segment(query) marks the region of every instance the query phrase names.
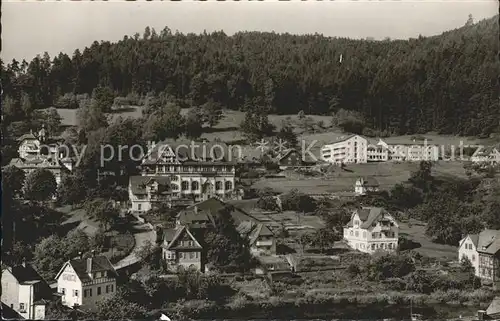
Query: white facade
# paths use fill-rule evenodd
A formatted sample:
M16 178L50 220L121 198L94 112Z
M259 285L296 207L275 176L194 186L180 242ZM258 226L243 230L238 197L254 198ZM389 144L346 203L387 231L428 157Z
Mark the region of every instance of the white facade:
M57 279L58 293L62 294L62 304L72 308L76 306L80 307L84 309L93 310L97 307L97 303L102 300L113 295L116 291L116 277L109 271L91 271L83 278L81 272L77 273L69 261L63 267L56 278Z
M340 140L331 144L324 145L321 150L321 156L324 161L337 164L344 163L360 163L375 162L398 161L423 161L421 160L436 161L439 159L439 146L428 144L391 144L381 139L376 143L371 143L365 138L359 135L353 135L346 138L341 137Z
M147 177L164 177L169 179L171 192L169 196L172 203L178 200L191 200L193 202L203 201L215 196L221 199L233 199L238 197L240 192L235 186L235 175L236 171L234 163L223 160L209 160L205 159L180 161L178 159L184 159L185 155L175 155L176 148L166 145L159 145L154 147L155 153L149 152L142 162L142 176ZM155 201L149 193L141 194L134 192L134 186L129 186L129 196L131 203L131 211L145 212L151 209Z
M398 246L399 227L395 219L390 215L375 208L370 208L367 210L371 212L362 218L359 211L354 212L348 225L344 229L344 239L351 248L367 253L373 253L377 251L385 251L392 252L397 250ZM378 215L373 211L378 211ZM362 211L368 209L364 208Z
M354 135L340 141L330 144L324 145L321 150L321 156L324 161L337 164L344 163L367 163L367 140L363 137L359 135Z
M2 269L2 288L1 301L21 315L23 318L28 319L43 320L45 317L45 302L40 300L43 296L42 291L44 290L44 286L48 287L43 280L32 280L20 282L16 278L10 269L11 268Z
M470 235L467 235L465 238L460 241L459 245L458 254L458 259L460 263L463 257L464 257L468 258L475 270L475 274L479 277L479 255L477 251L477 247L475 243L472 239Z

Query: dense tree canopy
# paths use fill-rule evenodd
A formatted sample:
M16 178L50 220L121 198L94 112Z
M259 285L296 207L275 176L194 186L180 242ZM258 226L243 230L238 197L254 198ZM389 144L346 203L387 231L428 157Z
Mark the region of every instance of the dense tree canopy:
M498 128L500 114L498 106L497 81L499 65L496 55L498 48L498 25L496 17L431 37L420 37L416 39L388 41L357 40L325 37L320 35L297 35L255 32L241 32L229 37L223 32L204 33L199 35L172 33L168 27L158 34L153 28L142 37L126 37L115 43L97 41L82 51L77 49L71 56L62 52L51 59L47 53L30 61L2 63L1 70L4 95L4 117L9 123L29 115L34 108L43 108L63 102L75 107L74 95L93 94L96 104L106 111L115 97L131 94L141 96L154 92L171 96L188 106L202 107L207 110L205 120L210 125L217 121L220 106L235 109L256 109L285 114L294 114L303 109L308 114L335 113L342 116L344 125L360 130L361 125L386 133L410 133L434 130L443 133L457 133L471 135L487 135ZM363 115L362 122L353 120L353 115Z

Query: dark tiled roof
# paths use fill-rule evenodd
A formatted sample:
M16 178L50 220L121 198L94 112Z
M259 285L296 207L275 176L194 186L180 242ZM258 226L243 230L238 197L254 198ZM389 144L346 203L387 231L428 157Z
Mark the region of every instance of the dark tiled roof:
M178 218L181 223L182 224L186 224L191 226L194 222L197 224L213 224L214 222L213 216L211 215L210 211L206 210L196 212L193 210L186 210L188 211L183 211L179 213Z
M167 176L131 176L129 180L129 184L131 188L133 194L139 195L147 193L145 187L149 184L156 182L164 188L161 191L162 194L167 194L171 191L170 184L170 178Z
M175 234L172 238L172 239L165 248L168 250L171 249L201 249L202 247L186 226L180 226L175 229ZM187 234L192 241L194 241L194 245L192 246L178 245L178 240L183 234Z
M371 226L373 222L374 222L382 215L385 210L383 208L373 207L362 207L364 208L360 209L356 212L358 215L362 223L360 227L364 229L365 229ZM348 227L352 227L353 225L353 219L351 219L347 225Z
M92 263L90 272L103 272L105 271L110 272L114 275L116 275L116 271L108 259L102 255L92 257ZM75 271L82 282L90 281L91 279L87 271L87 257L82 259L73 259L69 261L69 262Z
M14 266L10 268L9 269L13 275L17 280L19 283L23 283L35 281L43 281L42 277L38 274L36 270L29 264L24 265L26 266L20 265Z
M260 223L256 223L252 221L246 221L242 223L237 227L237 231L241 234L249 238L250 245L254 244L256 240L257 240L259 236L274 236L274 235L268 227L264 224Z
M500 251L500 230L491 230L487 229L479 233L477 251L480 252L494 255L495 254Z
M249 214L238 208L232 205L226 203L216 198L212 198L201 202L188 207L186 210L193 210L196 206L198 212L203 211L208 211L214 218L222 208L229 207L231 210L231 215L237 225L244 221L259 221Z
M234 159L229 159L239 156L234 149L234 155L230 155L230 148L227 144L220 142L195 142L193 146L190 144L193 142L186 140L179 140L175 141L167 140L157 144L148 154L144 159L143 165L156 164L159 160L161 156L161 151L165 151L169 150L166 146L170 147L176 156L176 160L184 164L191 164L189 163L197 164L204 163L215 164L220 163L220 164L229 162L234 163L238 160Z

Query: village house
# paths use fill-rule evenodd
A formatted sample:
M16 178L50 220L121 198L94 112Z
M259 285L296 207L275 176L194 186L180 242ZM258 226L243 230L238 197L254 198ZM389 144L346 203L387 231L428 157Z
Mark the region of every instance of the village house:
M168 270L172 272L176 272L180 270L205 271L204 257L203 247L193 235L187 226L179 225L174 228L164 229L163 240L161 245L162 249L162 258L166 265Z
M399 226L395 219L385 209L376 207L364 207L357 210L353 213L349 222L344 228L344 239L351 248L367 253L371 253L382 250L391 252L397 250L398 244Z
M96 256L92 255L86 258L82 257L70 260L64 264L56 276L58 292L62 295L62 304L72 308L80 308L92 311L96 309L98 302L113 295L117 290L116 285L117 273L108 259L102 255Z
M204 272L206 269L204 240L197 237L204 234L205 231L215 228L218 215L222 209L227 209L234 222L236 230L244 237L249 240L250 252L255 256L259 256L272 255L276 254L276 241L274 235L268 226L260 222L254 217L240 209L224 202L217 198L213 197L205 201L200 202L190 206L180 212L176 217L176 227L164 230L164 237L162 245L162 256L169 270L173 272L177 271L179 268L196 270Z
M52 298L51 290L49 286L30 264L24 262L20 265L2 268L2 287L1 302L19 314L23 319L30 319L41 320L45 318L46 306Z
M374 192L378 192L379 190L379 184L376 179L372 177L368 177L366 178L358 178L355 183L355 193L358 195L365 195L368 193Z
M276 255L276 242L274 234L269 228L269 227L261 223L258 223L254 221L245 221L240 224L237 228L238 232L249 240L250 249L251 253L255 256L266 255Z
M19 144L18 153L20 158L13 158L9 164L18 168L24 171L26 175L35 170L40 169L47 169L53 174L57 184L59 185L64 173L72 171L74 162L70 155L64 155L64 153L60 153L60 144L61 140L55 137L50 137L43 125L42 129L35 135L32 131L28 134L22 135L18 140Z
M159 176L169 180L165 180L160 183L165 185L161 198L168 198L168 204L181 205L192 204L216 196L222 199L231 199L240 197L239 191L235 186L235 170L236 162L232 160L231 152L227 145L220 143L203 143L192 147L191 142L178 141L170 144L163 143L153 146L143 160L141 166L142 176L130 176L129 191L131 206L133 211L145 212L153 207L154 200L147 194L148 188L139 186L145 183L145 178L137 177L152 177L157 180Z
M491 230L487 229L477 234L470 234L460 241L458 251L460 260L465 256L470 260L476 271L476 276L480 277L485 283L490 283L497 284L500 280L500 230Z

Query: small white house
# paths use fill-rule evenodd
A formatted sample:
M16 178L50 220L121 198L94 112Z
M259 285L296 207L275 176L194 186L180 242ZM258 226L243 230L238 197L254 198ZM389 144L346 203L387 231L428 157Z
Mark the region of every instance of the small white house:
M379 184L376 179L372 177L369 177L365 178L358 178L355 183L355 193L358 195L364 195L370 192L378 192L379 190Z
M62 304L72 308L79 307L92 311L97 307L97 303L108 297L112 296L116 291L116 282L117 274L114 268L108 259L104 256L93 256L86 258L79 258L71 260L65 263L55 278L57 281L58 291L62 296Z
M17 312L22 318L36 320L41 320L45 319L45 309L47 304L52 297L50 288L40 275L34 270L32 266L23 262L23 264L10 267L6 267L2 269L2 288L1 301L9 308Z
M458 257L459 263L465 257L470 261L473 266L475 270L476 275L480 274L479 273L479 256L477 250L478 243L479 239L479 234L469 234L459 242Z
M396 251L398 247L399 226L393 216L388 213L385 209L376 207L363 207L352 214L351 219L344 228L344 239L351 248L367 253L373 253L381 250L391 252Z

